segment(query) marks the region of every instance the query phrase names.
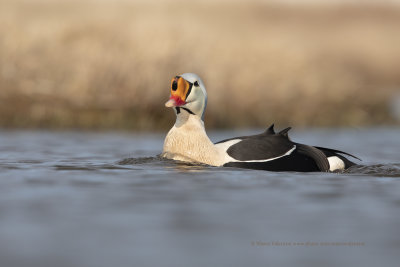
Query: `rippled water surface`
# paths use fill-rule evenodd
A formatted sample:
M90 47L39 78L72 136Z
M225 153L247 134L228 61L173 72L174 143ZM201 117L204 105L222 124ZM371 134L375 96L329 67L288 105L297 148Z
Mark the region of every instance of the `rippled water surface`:
M400 129L379 129L312 130L291 132L291 136L295 141L344 150L363 158L362 165L351 169L345 173L278 173L177 163L156 157L161 151L164 135L155 134L0 131L0 266L183 266L271 266L281 263L291 266L398 266L400 246ZM209 135L214 141L250 132L214 132Z

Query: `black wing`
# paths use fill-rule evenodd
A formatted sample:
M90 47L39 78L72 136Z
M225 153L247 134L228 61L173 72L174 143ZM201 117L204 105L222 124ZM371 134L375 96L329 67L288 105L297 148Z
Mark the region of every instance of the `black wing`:
M295 144L289 140L287 136L287 132L290 128L284 130L277 134L275 132L273 128L275 125L271 125L264 133L256 135L248 136L244 136L223 140L215 144L218 144L233 140L241 140L241 141L229 147L227 151L228 155L237 160L243 161L256 160L264 160L279 157L283 155L289 151L293 148Z
M263 133L263 134L251 136L246 138L240 138L242 140L236 144L229 147L227 151L228 155L235 159L240 161L259 160L265 160L282 156L287 153L295 147L295 144L283 136L278 134L273 134Z

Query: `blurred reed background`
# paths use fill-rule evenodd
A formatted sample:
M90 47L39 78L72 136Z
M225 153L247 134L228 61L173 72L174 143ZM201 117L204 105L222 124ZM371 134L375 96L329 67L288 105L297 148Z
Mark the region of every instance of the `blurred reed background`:
M195 72L201 76L207 87L209 98L205 121L207 128L250 127L264 127L273 122L283 125L308 126L357 126L383 124L398 124L400 76L400 6L396 2L368 1L337 2L315 1L298 2L240 1L187 1L67 0L0 0L0 127L21 128L50 128L164 130L173 124L174 114L163 106L169 96L169 86L171 77L184 72Z

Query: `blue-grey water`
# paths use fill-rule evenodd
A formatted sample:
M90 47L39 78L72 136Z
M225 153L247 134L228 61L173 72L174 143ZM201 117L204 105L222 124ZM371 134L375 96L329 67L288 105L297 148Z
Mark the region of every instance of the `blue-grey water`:
M87 267L118 266L275 266L279 263L283 266L399 266L400 256L400 128L373 129L317 129L292 131L291 136L295 141L344 150L362 158L361 166L353 168L345 173L280 173L185 164L160 159L157 155L161 152L164 134L16 131L0 130L0 266L58 266L83 266ZM211 132L211 140L216 141L245 132Z

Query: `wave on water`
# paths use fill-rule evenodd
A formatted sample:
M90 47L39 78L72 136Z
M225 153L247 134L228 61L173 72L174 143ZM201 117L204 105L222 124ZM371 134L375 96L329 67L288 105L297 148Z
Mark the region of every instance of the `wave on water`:
M179 161L169 159L159 156L151 157L127 158L121 160L116 163L118 165L148 165L146 164L155 165L162 165L168 167L173 167L184 168L185 170L192 169L204 169L210 166L204 164ZM362 165L356 165L340 173L346 174L359 175L373 176L384 177L400 177L400 163L394 163L390 164L384 164ZM229 169L235 169L234 167Z
M362 165L357 165L350 168L345 171L344 173L353 174L357 174L370 176L389 177L400 177L400 163L393 163L391 164L384 164Z

